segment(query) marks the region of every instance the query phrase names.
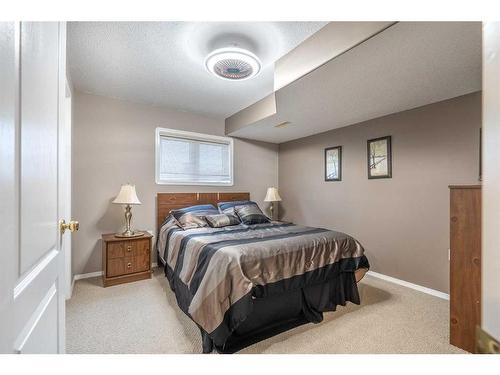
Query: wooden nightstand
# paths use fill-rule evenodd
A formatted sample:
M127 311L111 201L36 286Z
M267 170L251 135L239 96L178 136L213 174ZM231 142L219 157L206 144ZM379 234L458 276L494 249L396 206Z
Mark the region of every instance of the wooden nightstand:
M147 232L143 236L132 238L121 238L117 237L113 234L106 234L102 235L102 253L103 275L103 281L104 287L145 279L151 278L151 259L152 235Z

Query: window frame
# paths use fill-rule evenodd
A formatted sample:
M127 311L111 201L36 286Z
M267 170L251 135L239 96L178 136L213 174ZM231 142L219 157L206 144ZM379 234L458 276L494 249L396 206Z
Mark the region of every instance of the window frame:
M185 131L169 128L157 127L155 133L155 178L156 184L161 185L195 186L234 186L234 140L230 137L212 135L201 133ZM229 167L230 181L226 183L222 182L192 182L186 181L182 182L176 181L168 181L160 179L160 160L161 138L162 136L180 138L196 141L227 144L229 147Z

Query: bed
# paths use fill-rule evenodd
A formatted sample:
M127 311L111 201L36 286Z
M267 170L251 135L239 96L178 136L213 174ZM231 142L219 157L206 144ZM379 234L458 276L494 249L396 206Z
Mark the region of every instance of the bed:
M306 227L287 222L274 221L249 225L241 224L217 228L207 227L187 229L180 228L169 214L171 211L201 204L211 204L217 207L218 202L249 201L250 193L158 193L157 198L157 220L158 232L156 244L159 265L163 265L165 274L176 297L179 308L195 322L200 329L203 353L209 353L215 350L222 353L232 353L252 344L302 324L322 322L324 311L335 311L336 307L351 302L360 304L357 283L370 267L361 244L355 239L347 234L321 228Z

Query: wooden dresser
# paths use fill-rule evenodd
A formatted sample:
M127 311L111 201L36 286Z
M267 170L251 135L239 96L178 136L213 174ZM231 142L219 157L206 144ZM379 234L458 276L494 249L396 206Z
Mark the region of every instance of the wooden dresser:
M467 351L475 352L475 327L481 324L481 185L465 185L461 186L450 186L450 343Z
M113 234L106 234L102 235L102 253L103 275L103 281L104 287L134 281L151 278L151 259L152 235L146 232L144 236L132 238L121 238L117 237Z

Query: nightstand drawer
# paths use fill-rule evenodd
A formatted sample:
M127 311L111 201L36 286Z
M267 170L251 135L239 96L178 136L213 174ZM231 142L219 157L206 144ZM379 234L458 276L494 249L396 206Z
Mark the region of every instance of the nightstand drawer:
M134 258L135 266L135 272L139 272L146 271L150 269L150 257L149 250L148 252L138 256Z
M128 244L125 242L112 242L114 243L109 243L107 246L107 258L108 260L118 258L123 258L125 255L125 246Z
M113 242L108 244L107 257L108 260L125 257L129 257L142 256L150 253L150 240L146 238L146 240L126 241Z
M139 256L137 257L146 256L146 254L149 258L150 254L150 242L152 242L148 239L143 239L135 241L135 251L134 256Z
M107 264L106 276L111 277L129 274L136 272L136 257L124 257L118 258L110 259Z

